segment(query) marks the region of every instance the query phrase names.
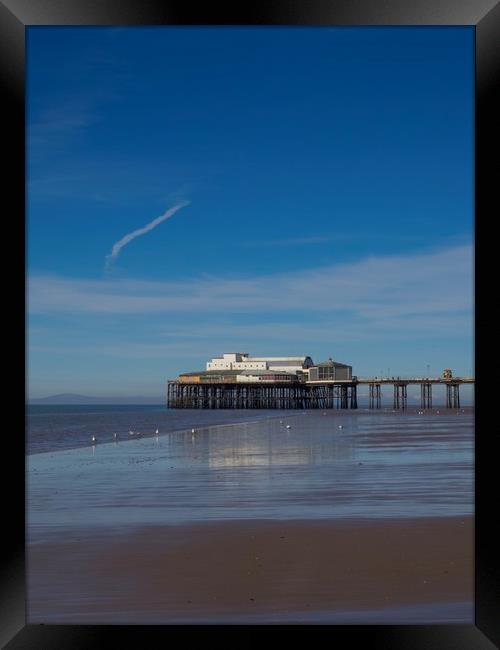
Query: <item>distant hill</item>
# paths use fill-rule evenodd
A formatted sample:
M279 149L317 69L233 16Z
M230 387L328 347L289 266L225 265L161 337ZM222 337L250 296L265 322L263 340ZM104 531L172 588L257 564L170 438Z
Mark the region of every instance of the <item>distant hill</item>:
M159 397L156 398L152 397L137 396L121 397L106 396L102 397L88 396L70 393L64 393L41 398L33 398L28 400L29 404L73 405L84 404L152 404L156 405L165 403L165 398Z

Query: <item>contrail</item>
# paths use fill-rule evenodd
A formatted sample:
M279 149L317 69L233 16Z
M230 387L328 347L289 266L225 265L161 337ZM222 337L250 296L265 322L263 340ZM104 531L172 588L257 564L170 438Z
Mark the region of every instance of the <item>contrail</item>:
M126 235L113 245L111 253L106 256L106 269L109 269L112 263L118 256L120 250L132 240L150 231L162 222L174 215L179 209L189 204L189 201L184 201L174 206L142 228L136 230Z

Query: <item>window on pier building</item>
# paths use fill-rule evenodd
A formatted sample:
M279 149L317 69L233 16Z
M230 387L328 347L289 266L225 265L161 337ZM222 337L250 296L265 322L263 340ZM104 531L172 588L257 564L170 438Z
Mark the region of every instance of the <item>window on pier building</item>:
M321 380L335 379L335 371L334 367L330 366L326 366L324 367L319 367L318 370L318 379Z

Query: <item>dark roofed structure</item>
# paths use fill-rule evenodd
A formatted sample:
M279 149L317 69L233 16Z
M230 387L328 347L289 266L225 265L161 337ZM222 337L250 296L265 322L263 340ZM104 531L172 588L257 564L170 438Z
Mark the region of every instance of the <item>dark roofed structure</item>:
M334 361L333 359L329 358L328 360L314 365L309 370L309 381L347 381L352 380L352 366Z

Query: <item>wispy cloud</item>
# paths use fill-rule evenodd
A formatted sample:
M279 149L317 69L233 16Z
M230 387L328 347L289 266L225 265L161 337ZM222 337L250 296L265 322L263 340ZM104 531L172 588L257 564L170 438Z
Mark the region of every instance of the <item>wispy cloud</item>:
M320 244L332 241L336 238L332 236L312 236L308 237L290 238L272 240L248 241L241 242L241 245L247 247L263 247L298 246L314 244Z
M261 276L238 280L206 276L197 280L170 282L156 282L125 280L85 280L35 274L29 281L29 311L34 314L107 314L198 313L198 318L224 314L266 314L266 323L272 320L272 315L287 312L303 314L324 313L350 319L353 326L366 329L376 324L394 329L403 324L413 328L418 320L421 326L447 328L452 323L447 316L471 313L473 299L472 262L472 246L460 246L444 250L411 255L371 257L353 263L336 265L292 273Z
M119 101L121 94L116 85L95 87L93 80L90 84L83 81L79 90L71 92L59 97L57 103L52 99L50 104L32 106L32 102L28 102L29 110L27 118L27 140L29 159L30 163L43 163L48 155L70 153L74 157L74 145L93 126L105 120L110 104Z
M65 356L69 354L82 355L88 357L93 355L114 357L122 359L173 359L196 358L206 354L206 347L202 345L194 346L190 343L181 343L177 342L167 343L142 343L130 341L123 343L105 343L89 345L66 345L34 344L30 346L30 352L45 353Z
M69 100L62 105L55 107L48 108L40 113L37 118L29 121L27 127L28 149L30 157L38 159L48 151L54 151L66 147L72 139L86 129L99 121L99 116L94 105L86 101Z
M353 318L349 316L339 317L317 314L311 319L295 323L285 319L274 319L263 323L241 324L228 321L204 323L203 327L187 324L183 327L164 330L161 337L171 340L195 343L202 341L219 341L228 345L234 344L239 345L255 340L299 342L305 340L313 341L326 340L359 341L386 338L404 340L410 336L414 337L416 332L422 335L445 335L450 338L463 336L464 332L470 331L472 324L472 314L461 311L444 311L431 314L421 314L388 318L381 316L360 322L353 322Z
M179 161L175 164L166 161L159 156L150 155L142 158L136 155L133 160L125 155L109 157L103 155L99 160L73 159L69 162L60 160L56 167L50 165L46 170L42 165L29 177L27 187L30 200L56 200L94 202L130 207L131 203L138 207L149 204L153 201L159 206L175 202L191 193L201 184L202 172L189 164ZM192 182L186 183L185 178L190 178ZM166 188L165 178L170 180Z
M53 362L73 356L84 359L115 359L124 362L131 359L144 362L164 361L167 368L179 361L193 367L203 367L208 354L220 354L230 349L235 349L264 354L303 354L305 349L310 353L312 348L327 350L336 349L341 356L338 360L347 362L359 352L359 346L371 345L375 343L395 345L426 338L445 340L447 344L471 335L472 319L470 314L451 312L439 314L415 316L410 322L404 319L375 319L363 324L317 315L320 322L291 323L284 320L275 319L267 323L247 325L228 322L195 324L187 322L183 328L167 330L160 335L150 332L146 333L143 341L132 340L127 336L120 340L107 340L106 335L98 336L93 343L78 341L68 332L54 344L52 336L35 336L29 347L29 355L49 355Z
M136 238L152 230L161 223L170 218L180 209L188 204L190 202L184 201L174 206L142 228L137 229L127 234L113 245L111 253L106 256L106 269L109 269L111 265L117 258L122 248L132 241Z
M365 233L353 232L351 233L337 233L324 236L308 236L293 238L286 238L266 240L252 240L240 242L241 246L254 248L271 247L282 247L305 246L319 244L325 244L330 242L360 240L360 239L398 241L409 241L413 242L425 240L423 235L388 235L384 233Z

